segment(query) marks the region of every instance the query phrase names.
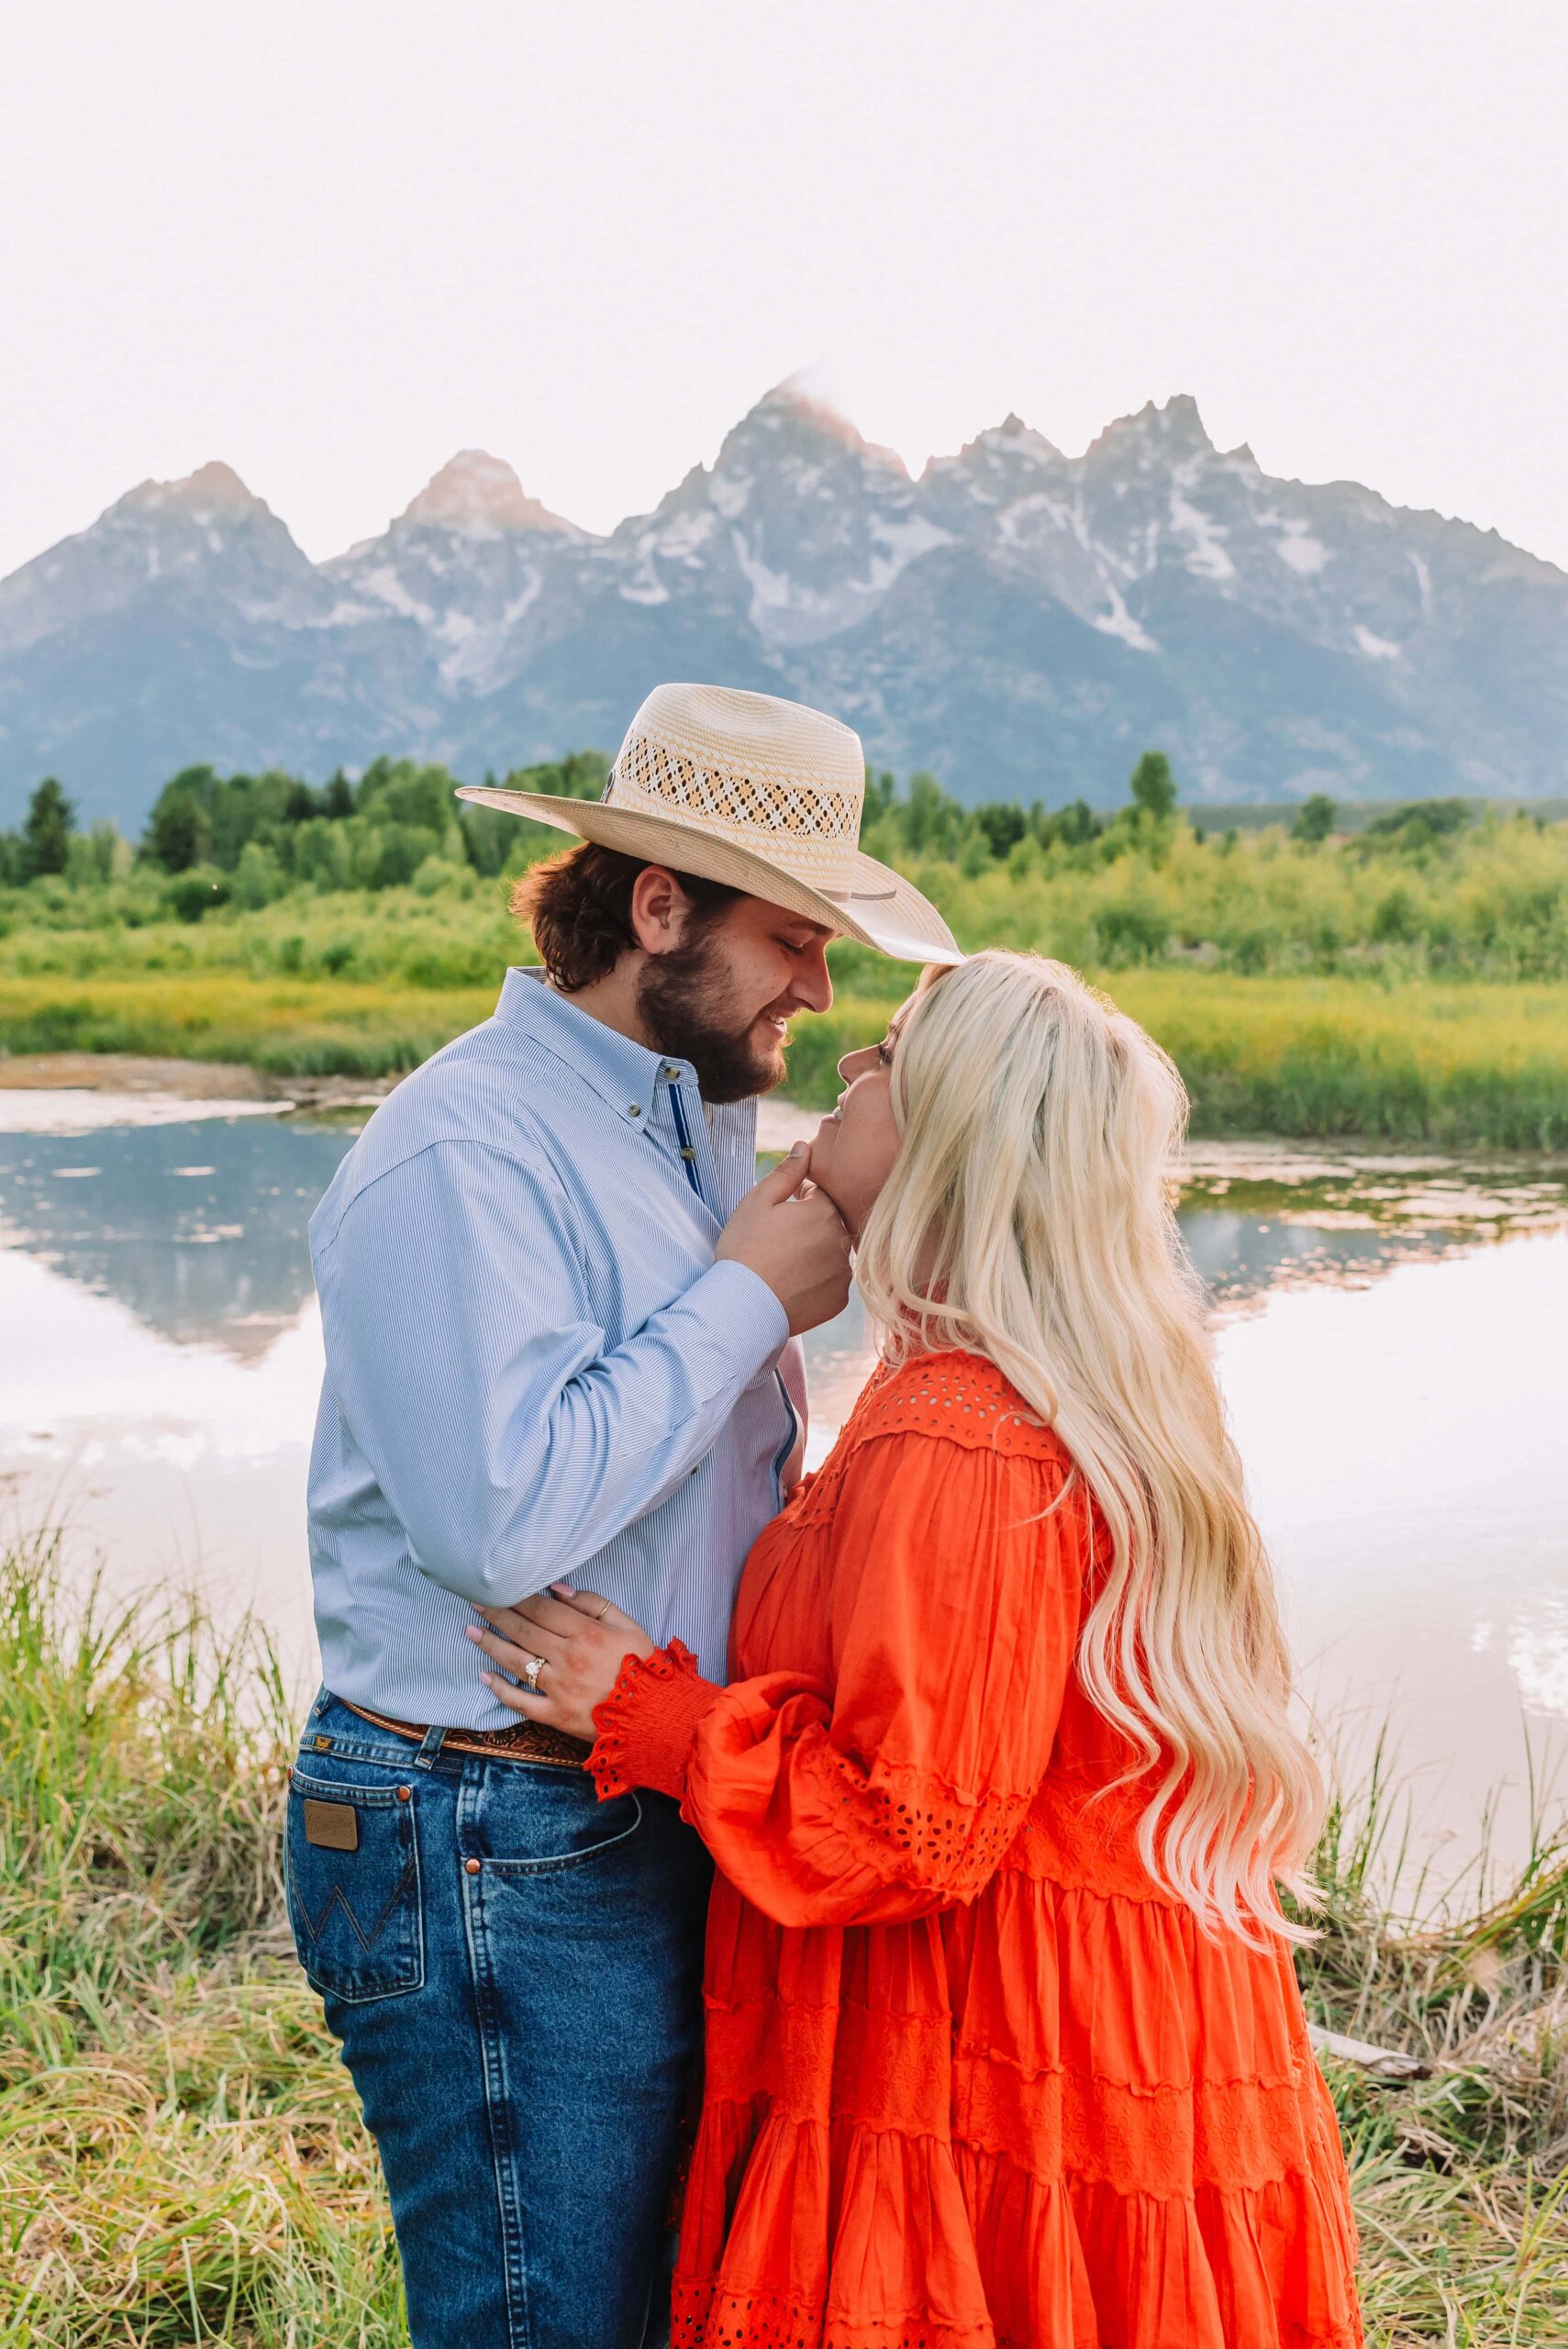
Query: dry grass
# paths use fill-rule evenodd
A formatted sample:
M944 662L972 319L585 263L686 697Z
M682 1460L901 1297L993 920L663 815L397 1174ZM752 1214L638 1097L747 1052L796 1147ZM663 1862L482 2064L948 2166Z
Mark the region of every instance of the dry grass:
M1391 1914L1378 1887L1403 1872L1395 1842L1402 1807L1382 1775L1381 1756L1356 1798L1335 1801L1320 1844L1316 1871L1326 1898L1319 1941L1297 1961L1309 2014L1336 2032L1422 2058L1428 2075L1402 2087L1381 2086L1358 2067L1329 2065L1362 2235L1362 2293L1371 2341L1389 2343L1559 2344L1568 2340L1568 2074L1562 2063L1568 2011L1568 1842L1540 1835L1510 1883L1488 1890L1485 1854L1439 1904L1417 1886L1408 1909Z
M194 1604L117 1611L97 1594L77 1605L63 1593L52 1548L39 1544L0 1564L0 2345L239 2342L261 2349L380 2349L406 2339L385 2202L347 2080L278 1928L277 1862L289 1737L281 1687L265 1646L247 1637L224 1649Z
M258 2349L391 2349L406 2341L385 2201L349 2086L277 1924L276 1854L290 1732L275 1672L254 1639L220 1648L196 1607L119 1612L69 1598L48 1544L0 1563L0 2349L221 2343ZM1440 2343L1559 2349L1568 2336L1568 2087L1560 2053L1568 2015L1568 1853L1542 1844L1506 1892L1433 1923L1389 1916L1375 1893L1391 1809L1376 1776L1362 1798L1332 1815L1319 1857L1326 1930L1301 1968L1309 2009L1331 2029L1425 2055L1430 2076L1396 2089L1332 2067L1362 2233L1368 2339L1381 2349Z

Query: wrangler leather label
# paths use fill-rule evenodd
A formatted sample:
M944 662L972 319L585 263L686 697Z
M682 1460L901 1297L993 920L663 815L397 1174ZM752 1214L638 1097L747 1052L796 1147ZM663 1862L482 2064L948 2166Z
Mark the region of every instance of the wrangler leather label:
M359 1841L357 1811L352 1804L306 1798L304 1802L304 1820L306 1842L311 1845L349 1852L357 1851Z

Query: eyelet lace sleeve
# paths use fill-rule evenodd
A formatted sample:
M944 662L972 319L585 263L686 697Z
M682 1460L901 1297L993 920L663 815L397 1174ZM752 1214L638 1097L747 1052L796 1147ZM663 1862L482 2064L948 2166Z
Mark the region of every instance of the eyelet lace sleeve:
M597 1737L586 1763L601 1802L641 1786L679 1798L684 1794L686 1768L698 1723L722 1692L699 1675L695 1656L677 1638L645 1658L627 1655L611 1693L593 1712Z

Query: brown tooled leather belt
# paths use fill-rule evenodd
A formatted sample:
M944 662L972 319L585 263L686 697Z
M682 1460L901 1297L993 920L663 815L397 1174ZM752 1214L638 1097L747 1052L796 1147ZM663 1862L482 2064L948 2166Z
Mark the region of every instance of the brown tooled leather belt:
M590 1744L543 1724L520 1720L513 1726L495 1731L448 1730L440 1750L495 1758L542 1763L563 1767L583 1768L591 1749ZM408 1724L340 1699L350 1712L365 1721L417 1744L422 1743L428 1732L426 1727Z

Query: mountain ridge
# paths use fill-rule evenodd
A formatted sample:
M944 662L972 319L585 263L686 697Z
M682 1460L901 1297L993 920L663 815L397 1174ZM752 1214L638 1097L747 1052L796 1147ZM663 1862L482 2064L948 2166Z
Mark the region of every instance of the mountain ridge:
M765 395L652 508L597 535L542 506L506 461L473 448L456 452L378 536L313 563L277 515L218 459L175 483L140 483L90 525L0 581L0 822L10 821L41 774L57 773L86 811L136 824L167 774L197 760L320 775L385 751L440 759L469 777L593 744L613 750L641 695L662 676L706 677L820 703L859 728L874 764L932 768L962 797L1118 798L1131 761L1152 742L1172 753L1189 802L1290 801L1316 789L1355 799L1467 793L1542 797L1568 789L1568 574L1490 530L1390 503L1360 483L1306 484L1264 474L1248 445L1218 451L1188 394L1114 419L1073 459L1013 413L911 477L902 462L794 378Z

